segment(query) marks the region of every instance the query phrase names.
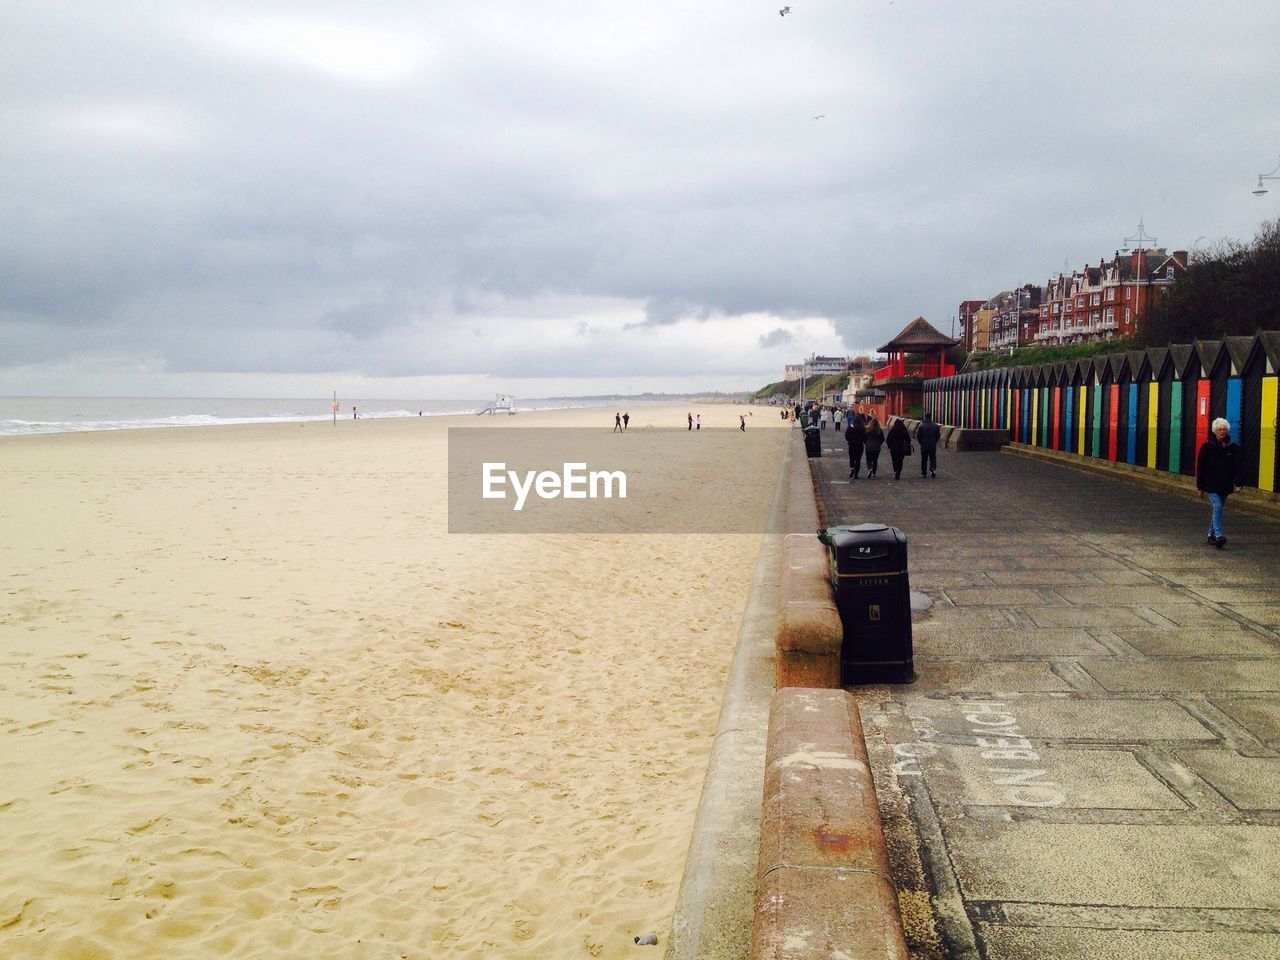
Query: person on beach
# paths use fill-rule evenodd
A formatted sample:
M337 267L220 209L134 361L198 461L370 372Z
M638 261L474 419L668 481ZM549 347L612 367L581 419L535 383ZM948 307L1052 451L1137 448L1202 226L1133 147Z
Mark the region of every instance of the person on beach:
M746 420L745 415L740 415L740 430L744 433L746 430Z
M848 444L850 468L849 477L853 479L858 479L866 438L866 429L861 415L856 415L851 421L845 431L845 439Z
M865 449L865 458L868 471L868 479L877 477L878 460L885 438L884 432L877 419L872 415L866 430Z
M630 417L629 416L629 412L624 412L622 418L623 431L625 432L629 424Z
M615 423L614 432L621 432L623 429L621 414L620 412L615 412Z
M1226 541L1222 526L1223 512L1227 498L1232 493L1238 493L1242 488L1242 460L1240 448L1229 436L1230 424L1225 418L1217 418L1211 424L1211 434L1201 446L1197 454L1196 471L1197 489L1209 500L1211 509L1207 542L1218 549L1224 549Z
M936 478L937 459L936 455L937 445L940 438L940 429L937 424L933 422L929 414L925 412L916 432L916 440L920 447L921 457L921 478L928 476Z
M688 415L688 430L691 431L693 430L694 422L692 413L690 412Z
M896 418L890 428L885 439L885 443L889 450L895 481L900 479L904 461L912 452L911 437L902 418Z
M696 416L695 425L695 429L700 431L701 425L701 418L700 414Z
M360 418L357 411L357 407L353 405L352 409L353 413L353 420Z

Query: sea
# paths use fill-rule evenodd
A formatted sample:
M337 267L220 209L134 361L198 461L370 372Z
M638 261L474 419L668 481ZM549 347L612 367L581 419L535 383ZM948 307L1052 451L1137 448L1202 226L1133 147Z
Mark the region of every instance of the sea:
M303 399L220 398L38 397L0 397L0 436L283 422L329 421L334 417L332 397ZM375 419L472 414L492 405L494 400L431 400L338 398L338 419L353 419L353 410L361 418ZM587 405L573 400L515 401L516 411L555 409Z

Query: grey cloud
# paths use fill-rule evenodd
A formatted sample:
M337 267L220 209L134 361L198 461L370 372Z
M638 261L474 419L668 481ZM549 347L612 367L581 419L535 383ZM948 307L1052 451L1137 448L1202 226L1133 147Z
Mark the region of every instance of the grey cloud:
M783 328L777 328L759 338L759 343L762 348L770 348L787 345L793 342L795 338L790 332Z
M1265 211L1248 192L1255 174L1275 161L1257 135L1271 127L1280 72L1269 38L1280 32L1280 7L1139 0L1121 17L1099 0L1064 9L1028 3L818 5L786 21L730 3L654 3L617 12L565 3L491 2L425 10L408 2L380 2L359 13L340 3L117 3L8 5L0 14L0 57L7 63L0 113L9 131L0 186L0 368L81 356L157 356L172 369L272 372L358 370L371 377L438 371L617 376L628 368L698 370L669 346L657 355L601 349L603 328L593 316L565 315L582 352L497 332L486 323L499 301L515 317L537 300L612 299L636 305L635 339L724 316L770 315L779 325L758 339L761 370L774 367L768 348L821 346L782 339L799 317L830 319L847 349L875 347L920 313L945 330L956 303L1109 255L1142 216L1165 245L1188 247L1196 235L1250 237ZM199 32L204 22L242 30L254 17L280 15L393 32L422 51L405 76L359 81L282 58L248 57ZM439 354L442 341L482 343L474 353Z

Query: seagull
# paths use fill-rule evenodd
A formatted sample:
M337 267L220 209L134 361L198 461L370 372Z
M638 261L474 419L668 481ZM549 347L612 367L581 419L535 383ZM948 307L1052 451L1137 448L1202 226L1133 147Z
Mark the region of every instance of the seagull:
M790 5L782 7L779 11L780 16L784 17L792 11Z
M816 120L825 118L827 116L824 114L820 114L812 117L813 120Z

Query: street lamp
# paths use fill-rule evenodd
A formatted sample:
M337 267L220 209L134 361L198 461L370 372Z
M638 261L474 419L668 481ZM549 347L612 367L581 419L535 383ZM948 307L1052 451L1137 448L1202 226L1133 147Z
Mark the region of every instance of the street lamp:
M1153 249L1158 238L1145 234L1143 219L1140 215L1140 221L1136 233L1125 237L1122 249L1128 251L1130 241L1136 241L1138 253L1137 264L1137 275L1135 279L1135 293L1133 313L1133 325L1135 330L1139 321L1139 302L1138 293L1141 289L1142 277L1145 264L1143 256L1143 241L1149 242Z
M1259 174L1257 187L1253 192L1254 195L1261 196L1269 192L1263 182L1265 180L1280 180L1280 162L1270 173L1263 174Z

